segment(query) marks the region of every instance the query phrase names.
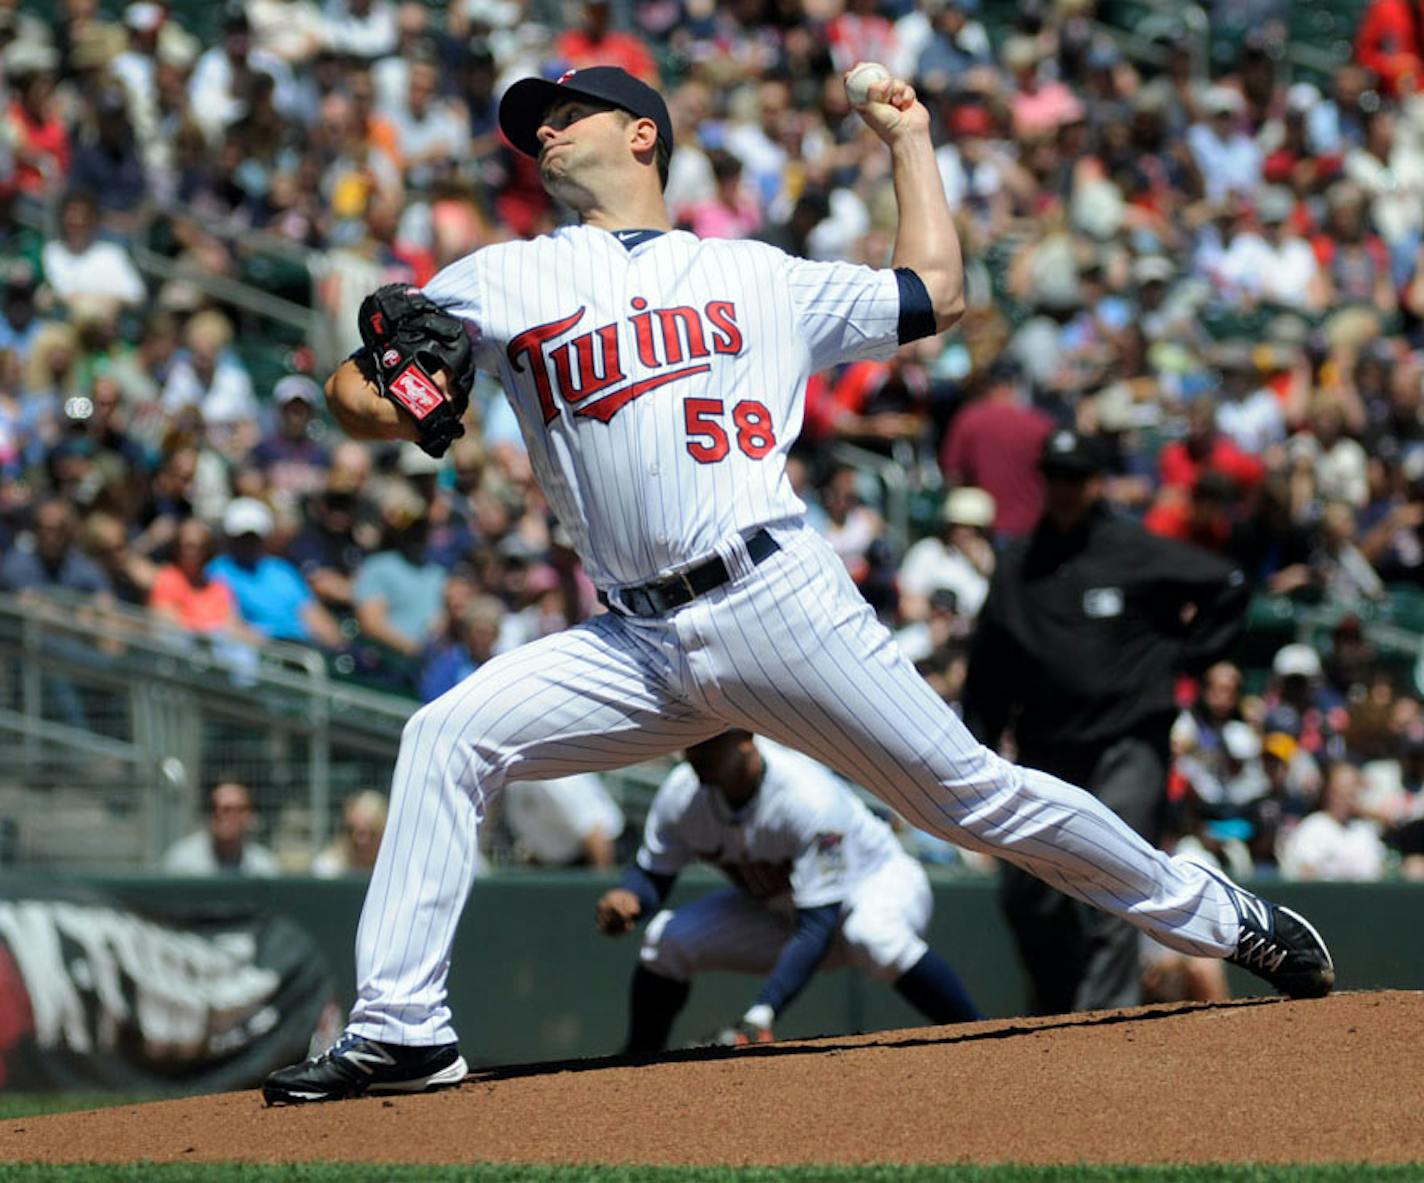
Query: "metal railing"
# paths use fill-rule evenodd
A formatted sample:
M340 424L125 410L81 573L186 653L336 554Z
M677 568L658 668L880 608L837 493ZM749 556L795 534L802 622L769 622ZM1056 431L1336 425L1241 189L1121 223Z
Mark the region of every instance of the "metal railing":
M322 653L290 643L237 644L198 637L147 613L61 592L47 592L43 597L0 594L0 867L133 871L159 869L168 846L201 824L205 788L221 779L238 779L250 789L262 822L257 837L275 849L286 870L301 873L337 829L345 797L364 789L388 791L403 726L419 703L333 679ZM604 776L636 834L669 764L654 760ZM516 858L496 800L481 841L488 867L499 868Z
M0 818L0 861L58 866L154 867L170 843L199 822L204 786L221 777L244 781L265 816L267 835L295 866L327 843L345 793L388 786L402 726L414 707L408 700L333 681L319 652L280 642L252 645L203 639L142 612L58 594L41 598L0 595Z

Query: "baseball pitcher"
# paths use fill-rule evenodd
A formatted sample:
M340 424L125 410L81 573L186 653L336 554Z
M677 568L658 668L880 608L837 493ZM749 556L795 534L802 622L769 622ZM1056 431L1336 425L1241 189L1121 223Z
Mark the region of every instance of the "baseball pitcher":
M409 719L394 773L390 817L357 932L357 996L344 1036L322 1056L272 1074L263 1090L269 1102L316 1101L454 1085L466 1074L445 991L452 939L477 866L477 826L503 783L620 767L743 728L797 749L872 790L914 826L1021 866L1069 895L1128 919L1164 944L1190 954L1233 958L1290 995L1324 995L1335 971L1321 939L1304 920L1195 865L1158 853L1088 794L1051 776L1012 765L975 740L897 649L830 549L806 524L784 462L802 424L804 388L811 373L847 360L890 357L901 344L950 328L963 314L963 271L958 240L936 166L927 111L903 80L875 83L858 112L889 149L899 220L889 268L805 261L755 241L702 239L674 230L661 192L674 142L667 108L658 92L615 67L586 67L556 81L521 79L501 99L500 125L514 147L537 159L544 185L580 219L541 238L492 245L450 265L420 291L384 289L360 310L364 350L330 376L326 393L335 418L355 438L413 440L438 455L459 435L474 365L491 368L512 400L538 481L609 611L496 658Z

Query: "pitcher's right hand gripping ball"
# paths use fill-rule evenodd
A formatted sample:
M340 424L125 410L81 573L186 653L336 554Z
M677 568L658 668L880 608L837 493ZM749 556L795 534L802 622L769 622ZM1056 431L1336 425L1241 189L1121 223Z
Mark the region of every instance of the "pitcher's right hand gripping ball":
M474 353L464 322L444 311L417 288L404 284L387 284L366 297L359 310L359 327L380 392L413 419L419 431L418 445L431 456L442 457L451 443L465 434L461 418L466 408L475 377ZM441 368L446 372L448 395L437 385L436 374Z

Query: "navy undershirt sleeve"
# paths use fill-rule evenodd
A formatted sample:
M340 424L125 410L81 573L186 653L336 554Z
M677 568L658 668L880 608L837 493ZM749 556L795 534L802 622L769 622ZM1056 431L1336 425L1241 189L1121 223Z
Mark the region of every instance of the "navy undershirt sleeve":
M923 280L911 268L899 267L895 271L899 291L900 307L897 329L899 343L904 344L934 335L937 330L932 302Z
M766 1004L778 1013L796 997L809 981L826 955L839 923L840 904L831 904L814 908L798 909L796 929L783 948L770 974L753 1004Z
M660 908L676 879L675 875L659 875L648 872L635 863L625 870L619 886L633 893L638 899L642 908L643 917L649 917Z

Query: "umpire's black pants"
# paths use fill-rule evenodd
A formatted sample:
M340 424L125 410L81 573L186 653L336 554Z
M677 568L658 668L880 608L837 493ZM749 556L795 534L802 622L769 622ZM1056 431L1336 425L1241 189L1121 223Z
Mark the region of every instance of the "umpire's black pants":
M1064 895L1014 865L1003 862L999 900L1015 936L1019 955L1029 980L1029 1014L1045 1014L1132 1006L1141 1003L1139 933L1132 925ZM1164 815L1168 753L1165 741L1127 738L1088 751L1078 748L1021 749L1020 762L1083 786L1116 812L1136 832L1154 845L1160 840Z

